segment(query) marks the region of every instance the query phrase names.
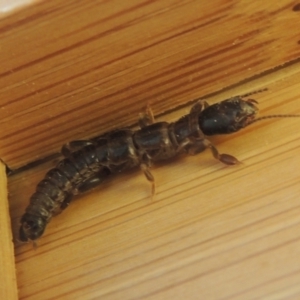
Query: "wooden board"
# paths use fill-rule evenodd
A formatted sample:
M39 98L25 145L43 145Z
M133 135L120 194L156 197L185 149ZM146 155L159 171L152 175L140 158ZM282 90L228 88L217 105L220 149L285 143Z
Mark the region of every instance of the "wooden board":
M300 27L294 26L299 23L300 14L295 1L282 0L272 6L267 2L243 0L185 1L170 0L156 1L131 0L93 1L54 0L40 2L16 13L0 19L1 56L0 89L0 157L9 167L14 169L59 151L62 144L72 140L94 136L119 126L136 124L136 116L149 101L157 115L197 98L220 91L268 70L299 58L300 52Z
M299 118L264 120L236 134L211 139L220 151L236 155L243 163L233 167L224 166L213 159L209 151L193 157L183 157L152 168L158 188L155 198L151 203L150 186L139 170L133 170L115 177L90 193L80 197L62 214L52 220L35 251L30 244L21 245L16 241L20 219L38 182L57 161L53 160L9 177L9 193L19 295L20 299L223 299L300 299L299 172ZM130 1L91 1L54 0L38 2L20 11L0 17L1 54L0 91L0 157L10 168L15 169L58 152L62 144L75 139L88 138L115 128L134 125L139 114L149 102L158 120L173 121L188 112L193 99L205 97L211 104L237 94L268 87L269 91L255 96L259 103L261 115L300 113L300 26L300 4L296 1L283 0L275 4L254 0L214 0L209 2L192 0ZM12 285L2 272L0 279L8 292ZM2 257L11 257L11 249L1 251ZM5 241L10 244L9 234Z
M236 134L211 138L221 152L233 154L243 161L241 165L231 167L225 166L213 159L209 151L193 157L184 157L154 167L153 171L157 184L157 192L153 203L150 197L150 186L140 171L136 170L117 176L92 192L80 197L64 212L51 221L44 236L40 239L38 248L34 250L31 244L19 245L15 247L20 299L215 299L296 299L300 297L300 215L299 202L300 188L299 149L300 145L299 118L291 119L272 119L259 122ZM259 103L260 115L283 113L300 113L300 65L296 64L209 99L213 103L233 95L267 86L270 90L254 97ZM10 182L11 211L14 235L17 235L19 221L31 193L48 168L54 167L52 162L11 177ZM174 120L189 110L183 108L161 118L169 121Z
M1 238L0 249L0 278L1 282L0 289L0 299L9 299L14 300L18 299L17 287L15 267L14 251L12 235L11 230L11 222L9 213L8 202L7 180L6 175L6 169L3 163L0 161L0 234Z

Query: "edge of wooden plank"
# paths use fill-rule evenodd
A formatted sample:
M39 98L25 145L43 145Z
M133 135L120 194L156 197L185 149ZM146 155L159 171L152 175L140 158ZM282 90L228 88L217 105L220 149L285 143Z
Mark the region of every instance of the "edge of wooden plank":
M0 249L0 281L1 279L0 298L3 299L9 299L11 300L18 299L18 293L16 277L16 271L14 253L13 241L12 237L11 224L9 212L8 199L7 185L6 168L4 164L0 161L0 234L1 238Z
M299 47L294 32L289 30L298 17L287 0L278 7L248 5L239 0L235 5L219 0L212 4L202 4L198 1L191 1L182 5L175 1L151 2L136 1L116 7L113 2L74 6L74 1L42 1L42 5L37 5L3 21L1 25L5 45L3 61L2 95L1 106L2 133L1 158L13 169L58 151L61 144L76 139L86 139L98 133L104 133L113 129L117 120L123 128L136 122L136 116L149 100L155 113L184 104L187 99L205 95L228 86L241 80L299 57ZM151 36L145 35L147 28L151 28ZM182 17L183 12L189 16L188 20ZM226 23L226 38L222 29ZM10 49L17 49L12 57ZM269 55L276 49L278 55ZM199 15L198 10L205 13ZM61 18L64 13L67 18Z

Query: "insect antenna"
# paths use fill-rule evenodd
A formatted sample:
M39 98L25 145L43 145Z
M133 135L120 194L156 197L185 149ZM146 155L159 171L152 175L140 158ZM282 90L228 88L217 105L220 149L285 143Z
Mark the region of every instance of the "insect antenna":
M255 123L255 122L267 119L274 118L293 118L300 117L300 115L296 114L278 114L276 115L268 115L257 118L248 123L248 125Z
M267 91L269 89L267 88L263 88L261 89L256 90L240 95L239 97L243 98L256 94Z

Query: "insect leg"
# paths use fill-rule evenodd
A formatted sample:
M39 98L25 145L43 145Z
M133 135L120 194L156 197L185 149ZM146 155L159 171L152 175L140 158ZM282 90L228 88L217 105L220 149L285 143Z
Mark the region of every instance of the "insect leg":
M148 165L149 164L144 163L143 162L140 166L147 179L151 184L152 188L152 201L153 199L153 198L155 194L155 181L153 176Z
M209 104L204 100L200 100L196 102L192 107L190 111L190 113L199 113L201 112L209 106Z
M146 109L146 111L145 113L141 113L139 116L138 125L139 123L140 128L143 128L154 123L155 123L155 119L153 113L153 112L148 102Z
M150 170L151 162L151 158L146 154L142 155L141 154L140 162L141 160L140 167L144 174L147 180L151 183L152 191L152 201L155 194L155 181L154 177L151 172Z
M72 141L62 146L61 151L64 157L69 158L73 152L77 150L86 146L94 144L93 143L93 142L89 140L74 140L76 141Z
M69 195L62 203L60 207L61 211L68 207L73 197L73 195Z
M214 157L215 158L221 162L228 165L234 165L238 163L239 163L238 159L231 155L225 153L221 154L220 155L217 149L210 141L205 139L203 142L203 143L206 147L210 149Z
M85 181L80 185L79 184L78 189L79 193L82 193L94 188L103 182L106 178L102 176L99 175L101 174L99 174L92 177Z
M217 149L209 140L200 138L187 138L180 144L177 150L179 151L183 149L183 148L187 150L190 155L195 155L203 151L208 147L211 151L214 157L215 158L221 162L228 165L233 165L239 163L238 159L231 155L227 154L220 154Z
M77 187L75 191L73 191L73 193L66 196L66 197L59 207L53 213L53 215L56 215L60 213L69 206L74 194L75 195L76 194L85 192L95 187L101 183L105 180L108 174L108 171L106 170L102 170L101 172L85 181Z

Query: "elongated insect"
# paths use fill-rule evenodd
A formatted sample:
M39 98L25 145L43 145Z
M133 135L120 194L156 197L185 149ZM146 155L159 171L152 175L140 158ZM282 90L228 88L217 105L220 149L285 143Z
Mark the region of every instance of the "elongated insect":
M299 117L299 115L275 115L256 118L258 110L256 100L244 98L261 91L256 91L245 95L237 96L209 106L206 101L199 101L192 107L189 113L173 123L161 122L155 122L152 112L149 108L145 114L140 117L139 121L140 129L135 131L127 129L115 130L92 140L74 141L62 147L62 153L65 157L55 168L48 171L44 178L37 186L36 191L30 198L30 203L21 219L21 226L19 232L19 240L25 242L29 240L33 241L42 236L48 223L54 214L65 209L76 194L89 190L103 182L108 176L117 172L139 166L152 186L152 196L155 192L155 182L150 170L151 163L157 161L171 158L183 152L192 155L202 152L207 148L211 150L213 157L226 165L233 165L239 162L234 156L227 154L220 154L214 145L208 140L207 136L233 133L261 119L277 117Z

